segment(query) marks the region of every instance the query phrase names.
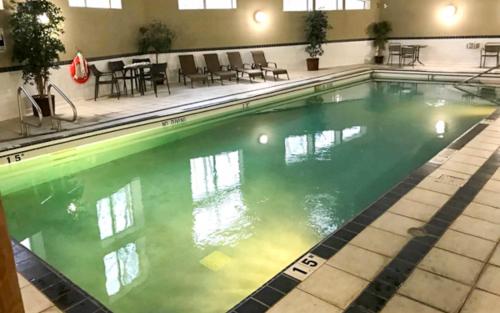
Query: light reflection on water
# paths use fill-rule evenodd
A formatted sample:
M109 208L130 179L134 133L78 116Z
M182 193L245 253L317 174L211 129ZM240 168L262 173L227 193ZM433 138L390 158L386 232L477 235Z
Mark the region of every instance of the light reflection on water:
M148 312L220 312L228 309L325 236L335 230L419 164L429 159L449 142L494 109L479 105L472 107L469 99L464 100L446 88L408 84L370 84L316 96L306 101L295 101L262 113L224 122L197 134L162 145L160 138L154 148L128 155L126 145L120 148L126 157L116 158L113 147L94 155L52 164L46 168L30 168L26 171L8 172L9 180L0 183L0 190L4 192L9 226L14 237L73 280L117 313ZM445 105L427 105L440 99L446 99Z

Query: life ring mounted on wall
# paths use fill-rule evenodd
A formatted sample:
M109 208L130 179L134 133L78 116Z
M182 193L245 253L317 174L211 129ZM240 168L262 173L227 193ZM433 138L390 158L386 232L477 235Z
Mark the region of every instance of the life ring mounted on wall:
M88 67L88 63L80 51L78 51L70 66L70 73L74 81L80 84L82 84L86 83L89 79L90 75Z

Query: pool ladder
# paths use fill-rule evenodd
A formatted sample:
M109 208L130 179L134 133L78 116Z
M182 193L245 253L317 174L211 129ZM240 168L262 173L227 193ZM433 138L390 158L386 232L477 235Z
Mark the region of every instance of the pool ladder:
M489 74L495 70L500 69L500 65L497 65L486 70L473 76L468 78L462 82L454 84L455 88L470 95L482 98L494 103L500 106L500 98L496 98L496 92L495 89L500 87L500 85L486 85L479 81L475 83L472 81L477 80L485 75ZM478 89L482 88L486 88L493 89L493 94L492 94L495 98L487 97L479 93L481 92L475 93L463 87L477 87ZM497 76L494 77L497 78Z
M62 90L53 83L49 82L47 90L50 111L51 125L53 130L60 131L62 130L62 121L74 123L78 117L77 110L73 102L66 96ZM30 127L42 128L43 123L43 115L40 107L24 86L19 86L17 93L17 98L19 114L19 119L21 135L25 137L30 136ZM72 111L72 118L66 118L61 115L55 114L55 105L52 100L52 90L56 91L70 107ZM24 109L24 103L22 99L23 94L24 95L38 115L34 122L29 119L25 114Z

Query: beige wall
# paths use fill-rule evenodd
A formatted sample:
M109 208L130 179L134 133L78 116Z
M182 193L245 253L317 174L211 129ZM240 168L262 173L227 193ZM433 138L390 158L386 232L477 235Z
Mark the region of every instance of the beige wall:
M77 8L68 8L68 0L53 0L63 11L65 17L63 41L66 47L67 53L61 56L62 61L71 59L79 47L87 57L97 57L136 52L138 27L150 21L159 20L164 22L178 34L173 49L181 49L227 47L267 44L295 43L304 41L304 13L282 12L282 0L239 0L237 10L210 10L178 11L177 0L123 0L123 10L112 10ZM366 38L365 28L368 24L378 19L378 11L373 4L373 9L365 11L329 12L330 21L333 26L328 35L328 40ZM257 25L252 18L256 10L266 11L270 20L264 25ZM10 51L0 54L0 67L12 66ZM8 28L7 11L0 11L0 27ZM8 47L12 47L10 38L6 37Z
M209 10L179 11L175 0L166 1L150 0L144 0L148 19L163 21L176 32L177 38L173 47L177 49L196 48L205 48L267 44L290 43L304 42L304 22L305 14L300 12L282 12L283 0L239 0L237 10ZM333 26L328 35L328 40L341 39L347 39L366 38L366 25L378 19L378 11L375 4L374 9L365 11L328 12L330 22ZM268 22L262 25L256 24L253 19L253 14L259 10L264 11L268 17Z
M53 0L53 2L61 8L66 19L64 23L64 27L65 33L62 38L68 53L60 56L62 60L72 59L75 53L77 48L81 49L87 57L92 57L105 56L124 53L130 53L137 50L136 46L138 29L145 22L145 13L142 1L136 0L122 0L123 4L123 10L111 10L80 8L69 8L67 0ZM8 48L6 53L0 53L0 67L3 67L12 65L10 52L12 47L12 42L9 36L7 36L7 46ZM4 11L0 11L0 27L3 27L6 34L8 27L8 10Z
M389 7L381 11L381 18L392 22L394 31L392 36L397 37L464 36L493 35L500 35L500 0L383 0ZM444 20L441 14L444 7L452 2L458 9L456 17L451 20Z

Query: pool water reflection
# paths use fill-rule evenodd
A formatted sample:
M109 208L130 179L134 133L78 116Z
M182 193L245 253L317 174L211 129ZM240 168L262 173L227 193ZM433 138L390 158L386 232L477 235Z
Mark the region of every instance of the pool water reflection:
M470 101L448 86L384 83L369 83L342 90L315 95L310 98L267 107L257 113L227 120L173 139L170 134L156 139L155 147L142 151L137 145L149 146L148 139L120 147L121 151L130 151L129 155L117 158L112 146L89 156L77 154L67 160L52 160L43 168L2 167L0 174L10 178L0 182L12 235L117 313L154 312L222 312L230 308L325 236L332 232L409 173L494 109L484 103Z

